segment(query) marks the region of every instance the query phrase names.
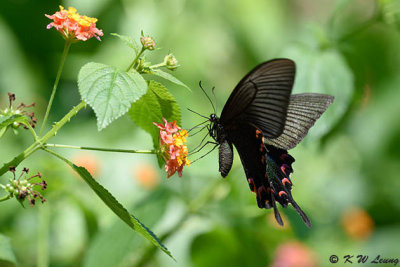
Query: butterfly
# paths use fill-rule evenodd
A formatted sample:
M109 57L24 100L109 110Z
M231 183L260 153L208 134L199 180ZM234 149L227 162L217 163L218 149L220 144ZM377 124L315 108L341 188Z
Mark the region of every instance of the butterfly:
M328 95L311 93L291 94L295 76L295 63L289 59L274 59L260 64L242 78L229 97L219 118L214 112L208 119L208 135L212 137L219 148L219 171L222 177L226 177L231 169L233 161L233 146L238 151L251 192L255 192L258 207L268 209L273 208L276 221L283 226L283 221L277 207L276 201L284 208L291 204L308 227L312 227L310 220L293 198L291 191L293 183L290 176L293 171L292 165L295 160L287 151L297 145L306 135L308 131L327 108L331 105L335 97Z

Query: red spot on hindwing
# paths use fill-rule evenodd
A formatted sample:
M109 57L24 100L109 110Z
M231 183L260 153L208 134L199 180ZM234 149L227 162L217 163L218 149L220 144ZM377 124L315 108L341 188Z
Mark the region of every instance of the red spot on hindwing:
M262 133L260 130L256 129L256 137L257 139L261 137L260 136Z
M283 185L285 186L287 184L291 185L291 183L289 179L287 178L285 178L281 180Z
M250 187L250 190L255 193L255 184L253 179L252 178L248 178L248 182Z
M287 175L286 172L286 168L288 168L288 165L287 164L283 164L281 167L281 171L286 175Z
M278 194L281 198L282 196L283 195L287 196L287 193L284 191L280 191Z

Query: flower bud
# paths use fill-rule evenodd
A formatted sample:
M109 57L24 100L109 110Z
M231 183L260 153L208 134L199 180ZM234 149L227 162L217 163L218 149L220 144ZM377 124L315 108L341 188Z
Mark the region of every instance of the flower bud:
M168 54L164 59L164 63L165 63L167 68L171 70L174 70L179 66L178 61L174 56L173 54Z
M42 179L41 173L36 174L28 178L27 179L26 175L29 171L29 169L25 167L22 171L20 176L17 179L15 176L15 167L11 166L10 170L13 174L13 178L9 180L11 182L2 187L8 192L10 198L15 197L22 205L26 198L32 207L35 203L35 199L40 198L42 203L46 201L44 197L40 193L36 191L34 187L40 186L43 191L48 187L46 181ZM35 178L39 176L40 182L34 182L32 183L28 181Z
M153 38L149 36L142 36L140 40L144 48L150 50L154 50L155 48L155 42Z

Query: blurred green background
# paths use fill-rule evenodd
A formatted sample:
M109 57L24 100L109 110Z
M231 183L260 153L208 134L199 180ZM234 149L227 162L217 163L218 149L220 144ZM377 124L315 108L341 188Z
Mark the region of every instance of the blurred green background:
M0 249L10 242L19 266L328 266L330 257L334 253L342 264L344 255L369 255L368 265L378 254L385 258L400 258L400 119L400 33L400 0L332 0L314 1L254 0L250 1L126 0L85 0L63 1L1 0L0 8L0 104L3 109L8 103L7 92L15 92L18 102L37 102L36 112L40 125L55 77L63 46L63 40L55 30L45 30L49 20L43 15L56 13L59 4L76 7L80 13L100 19L96 25L105 32L101 42L94 40L73 45L65 67L49 121L57 121L79 101L76 81L79 68L90 60L127 68L134 54L110 33L115 32L139 38L141 30L155 38L159 50L146 56L153 63L159 63L167 53L172 52L178 59L181 67L173 73L193 89L192 93L172 84L167 84L182 108L182 127L188 128L200 122L200 118L185 109L190 107L207 116L213 111L198 87L200 79L208 89L215 85L220 111L234 86L256 64L277 57L287 57L296 61L297 71L294 92L315 92L335 95L335 101L301 144L290 152L295 158L293 196L313 222L313 228L308 230L292 208L282 209L286 225L282 228L275 223L271 210L258 209L254 195L250 192L237 153L232 171L226 179L219 177L217 150L184 170L182 178L174 177L167 179L163 170L159 170L155 155L143 155L56 150L78 164L85 165L104 186L160 237L175 257L175 262L121 222L81 180L59 161L40 151L20 165L42 173L50 186L45 193L47 204L23 209L14 199L0 204ZM69 123L51 142L64 144L132 149L151 149L151 137L124 116L101 132L97 132L95 116L88 107ZM31 143L30 134L22 130L16 137L10 129L0 140L0 162L7 162ZM189 139L189 149L197 145L203 136L197 135ZM1 259L13 259L12 253L3 249ZM11 177L9 173L0 178L3 184ZM13 266L8 261L1 261L0 266Z

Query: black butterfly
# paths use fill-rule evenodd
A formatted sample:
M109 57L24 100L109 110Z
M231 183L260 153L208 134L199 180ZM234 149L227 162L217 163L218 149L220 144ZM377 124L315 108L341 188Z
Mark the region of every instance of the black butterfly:
M279 224L284 225L276 205L278 201L283 207L287 207L290 202L307 226L311 228L311 222L294 200L291 193L292 185L290 175L293 171L292 164L295 160L287 151L297 145L305 136L309 129L334 100L334 96L308 93L291 95L295 74L295 63L288 59L275 59L258 65L243 78L235 88L224 106L220 118L214 112L208 119L211 123L207 127L210 135L219 147L219 170L222 176L226 177L232 167L233 159L233 145L235 146L241 159L250 188L256 195L257 203L259 208L273 208L276 220Z

